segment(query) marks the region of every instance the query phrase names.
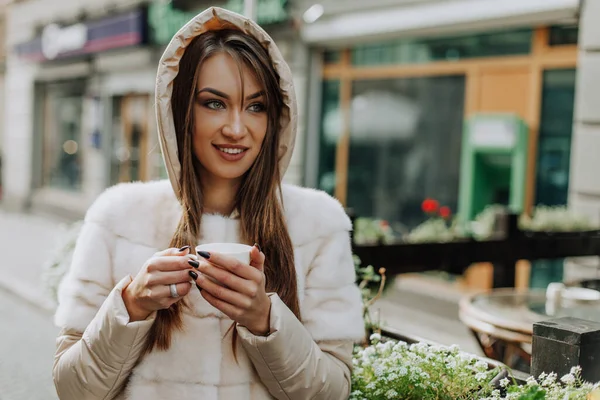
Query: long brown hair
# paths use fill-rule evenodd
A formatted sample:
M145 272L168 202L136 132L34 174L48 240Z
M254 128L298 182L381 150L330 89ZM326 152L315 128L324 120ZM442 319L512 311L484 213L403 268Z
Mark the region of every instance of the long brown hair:
M229 54L237 63L241 74L243 64L253 71L258 82L264 90L268 119L267 132L257 159L243 178L235 200L235 205L240 215L240 239L247 244L259 243L266 257L264 268L267 292L276 292L295 315L300 318L292 243L288 232L281 203L281 173L278 160L280 118L284 104L277 73L267 52L256 39L238 30L228 29L206 32L193 39L180 60L178 74L174 81L171 103L178 148L178 156L181 167L180 183L181 191L182 216L169 246L177 248L190 244L193 248L200 238L203 198L198 171L199 163L193 152L194 106L195 90L200 68L209 57L219 53ZM170 347L173 329L183 330L182 306L179 301L168 309L159 311L150 333L146 353L155 349L166 350ZM234 355L237 331L233 330Z

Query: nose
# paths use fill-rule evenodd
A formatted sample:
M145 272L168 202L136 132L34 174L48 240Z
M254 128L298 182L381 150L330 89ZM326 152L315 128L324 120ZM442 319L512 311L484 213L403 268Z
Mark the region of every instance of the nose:
M245 123L244 123L241 110L236 109L229 112L228 119L226 123L223 127L222 132L225 136L233 140L238 140L242 138L246 135L247 131Z

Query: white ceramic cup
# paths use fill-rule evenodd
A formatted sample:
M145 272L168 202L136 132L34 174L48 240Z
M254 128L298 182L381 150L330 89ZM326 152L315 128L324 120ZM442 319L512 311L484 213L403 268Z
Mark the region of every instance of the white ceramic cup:
M252 247L244 244L234 243L208 243L196 247L196 252L202 251L209 252L209 253L214 252L222 254L236 259L239 261L248 265L250 264L250 252Z

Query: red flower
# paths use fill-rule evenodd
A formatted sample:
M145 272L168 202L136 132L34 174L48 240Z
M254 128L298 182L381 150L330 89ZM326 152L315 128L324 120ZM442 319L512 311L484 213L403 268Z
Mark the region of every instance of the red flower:
M439 206L439 204L436 200L428 198L423 201L421 207L423 211L424 212L429 214L434 213L438 210Z
M444 206L439 208L439 213L442 218L446 219L450 217L452 213L451 212L450 208L446 206Z

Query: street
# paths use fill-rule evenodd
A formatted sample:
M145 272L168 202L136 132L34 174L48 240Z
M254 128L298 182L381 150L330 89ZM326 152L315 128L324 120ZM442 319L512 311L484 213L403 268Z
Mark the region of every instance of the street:
M58 328L54 327L51 313L39 309L6 291L0 288L0 315L2 319L0 330L0 400L47 400L58 399L52 381L52 362Z

